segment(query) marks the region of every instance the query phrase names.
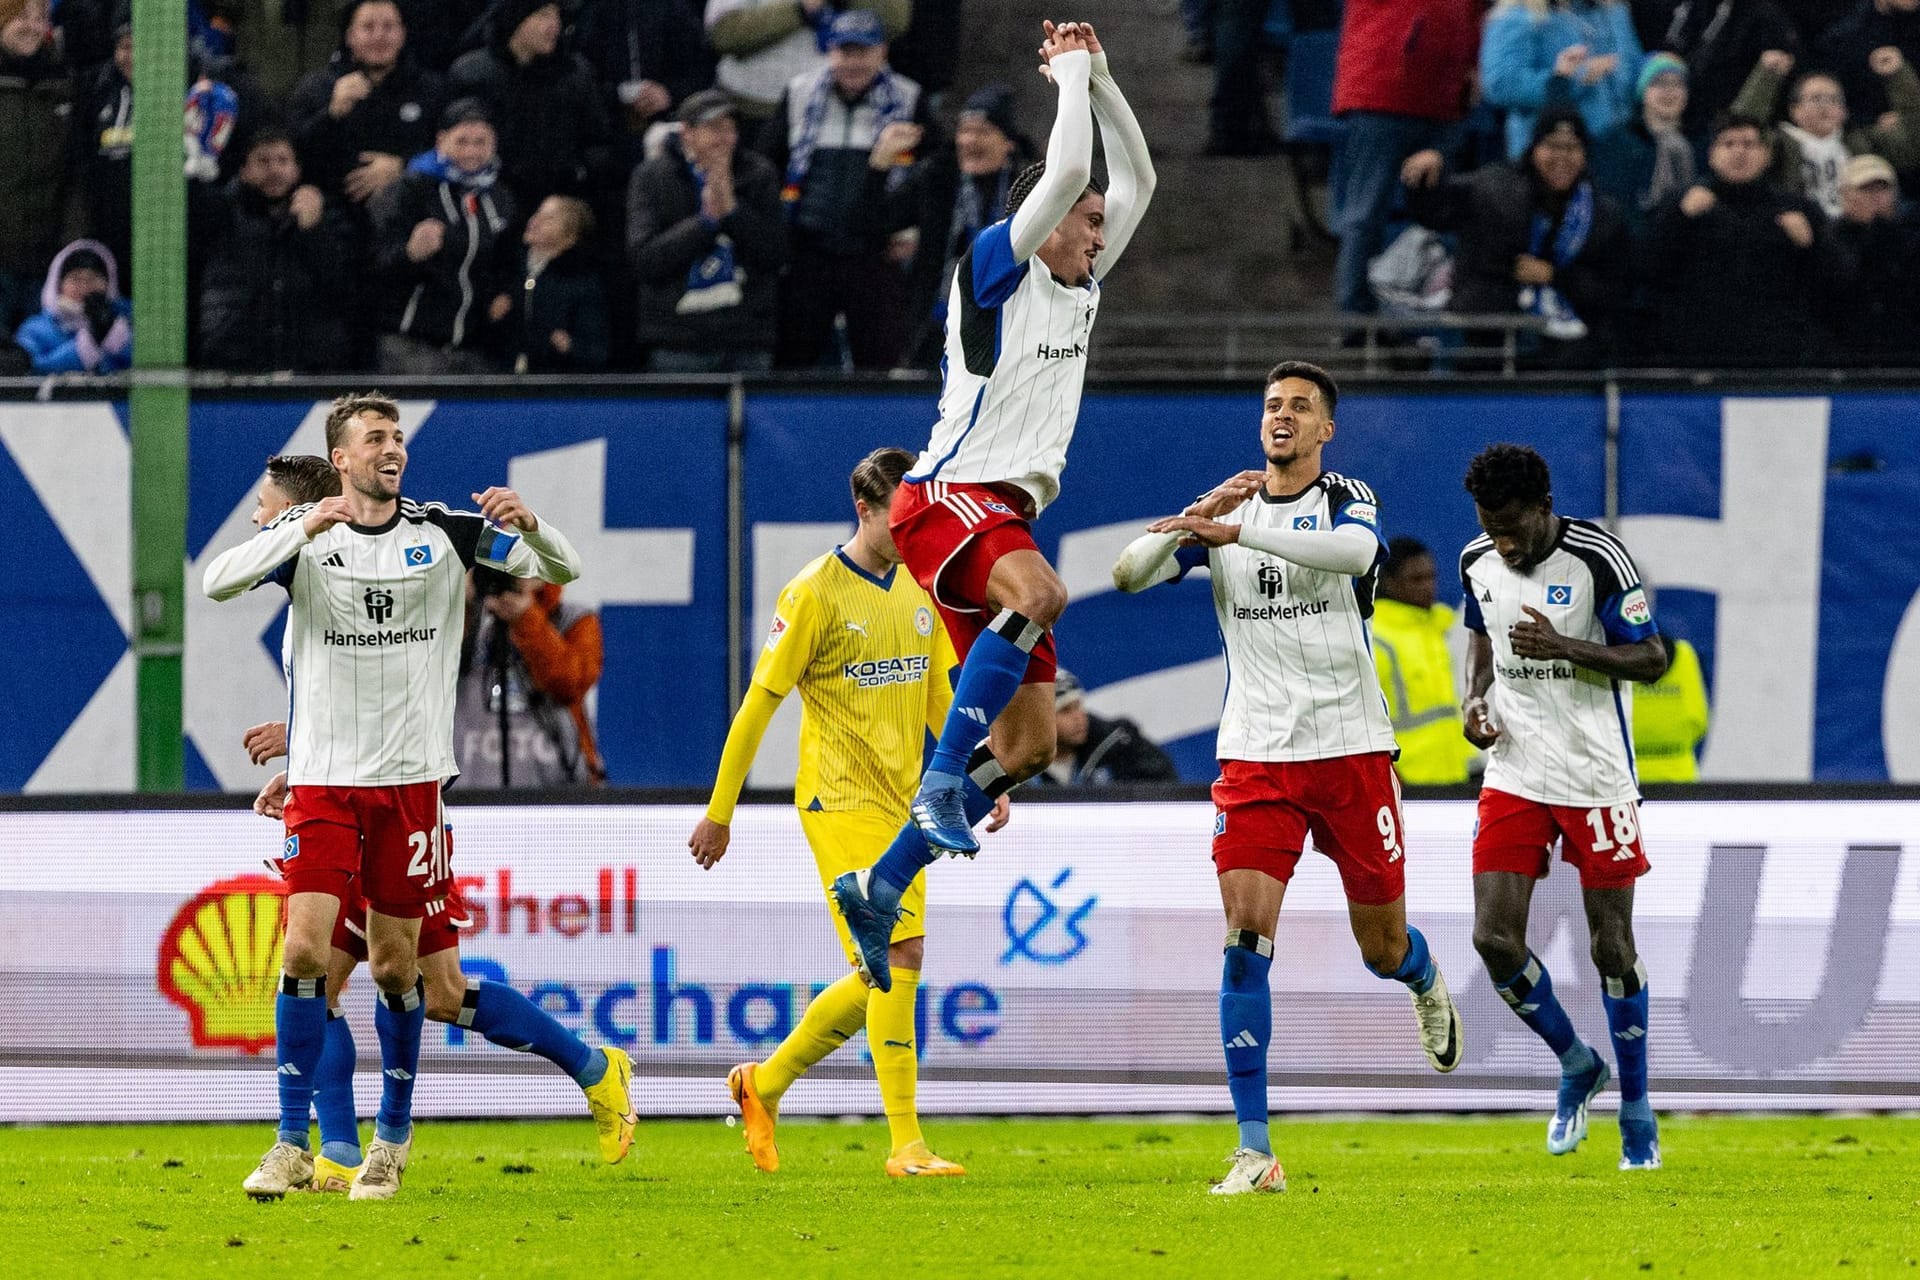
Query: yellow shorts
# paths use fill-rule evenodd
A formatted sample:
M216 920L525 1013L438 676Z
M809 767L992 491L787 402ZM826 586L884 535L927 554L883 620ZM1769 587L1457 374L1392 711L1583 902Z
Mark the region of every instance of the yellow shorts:
M824 889L841 874L870 867L884 853L900 830L905 819L861 810L826 812L799 810L799 816ZM901 897L902 913L891 935L894 942L925 936L925 872L916 876ZM856 953L841 912L829 892L826 896L835 928L850 962Z

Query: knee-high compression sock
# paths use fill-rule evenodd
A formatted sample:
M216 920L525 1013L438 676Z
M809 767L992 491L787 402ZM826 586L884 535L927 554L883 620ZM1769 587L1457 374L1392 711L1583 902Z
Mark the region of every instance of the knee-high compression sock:
M357 1051L348 1021L339 1009L331 1009L328 1015L323 1049L316 1071L312 1106L319 1123L322 1157L348 1167L358 1166L362 1158L353 1085Z
M585 1089L597 1084L606 1072L606 1055L598 1053L510 985L470 978L456 1022L481 1033L490 1043L519 1052L531 1052L551 1061Z
M1603 998L1619 1067L1618 1081L1621 1095L1620 1115L1624 1118L1651 1119L1651 1108L1647 1096L1648 976L1643 962L1637 959L1632 969L1624 978L1605 977Z
M1518 972L1504 980L1495 979L1494 986L1501 997L1532 1030L1543 1039L1560 1060L1563 1072L1570 1074L1588 1069L1592 1064L1592 1051L1578 1037L1564 1009L1554 994L1550 975L1538 958L1529 951L1527 961Z
M401 994L379 992L374 1021L380 1044L382 1064L382 1094L375 1125L376 1138L392 1143L406 1143L411 1131L411 1099L417 1071L425 1016L424 979L417 976L414 986Z
M299 978L283 973L275 1005L277 1079L280 1105L279 1140L304 1149L309 1148L309 1113L326 1037L327 1002L325 977Z
M756 1069L754 1076L755 1086L764 1104L777 1113L779 1101L795 1080L846 1042L867 1024L871 990L857 973L849 973L823 989L809 1004L798 1025ZM900 989L900 979L896 971L895 990Z
M990 726L1018 692L1033 649L1047 629L1013 610L1002 610L971 646L955 684L953 702L927 772L963 777L975 749L985 740Z
M1378 976L1403 983L1416 995L1424 995L1433 987L1438 971L1423 934L1417 928L1407 926L1408 946L1404 959L1397 969L1390 971L1368 968Z
M1267 1053L1271 1032L1271 992L1268 984L1273 952L1273 941L1250 930L1232 930L1227 933L1220 999L1220 1022L1230 1090L1239 1127L1239 1146L1271 1155L1268 1127Z
M938 857L915 823L909 820L873 868L870 893L877 905L893 907L914 877ZM1015 785L983 742L975 750L967 772L964 803L969 823L978 823L990 813L997 798L1011 790Z
M917 1114L916 1094L917 1090L916 1006L920 972L895 968L892 989L888 993L874 992L869 1001L866 1021L868 1041L894 1151L923 1140Z

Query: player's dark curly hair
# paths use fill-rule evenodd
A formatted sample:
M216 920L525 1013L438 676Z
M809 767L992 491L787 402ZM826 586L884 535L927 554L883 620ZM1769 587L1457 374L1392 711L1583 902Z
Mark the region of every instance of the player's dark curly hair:
M1480 507L1493 512L1515 505L1535 507L1548 505L1551 495L1550 473L1545 460L1534 450L1525 446L1502 443L1489 446L1473 459L1466 473L1464 487Z
M1400 572L1411 562L1422 557L1432 558L1431 550L1426 544L1411 536L1402 535L1391 538L1387 545L1387 557L1381 566L1382 577L1391 576Z
M1324 368L1308 361L1282 361L1274 367L1267 374L1263 387L1271 387L1276 383L1288 378L1300 378L1313 383L1319 390L1327 412L1330 416L1336 408L1339 394L1337 385L1332 377Z
M275 455L267 460L265 469L268 479L289 499L296 505L316 503L327 497L336 496L342 492L341 477L328 459L312 455Z
M1039 183L1045 173L1045 162L1041 161L1030 165L1019 173L1009 186L1005 216L1012 217ZM1105 186L1096 179L1091 179L1075 203L1089 194L1105 195Z
M899 447L883 447L873 451L857 464L849 478L853 497L874 507L886 507L903 477L916 460L916 455Z

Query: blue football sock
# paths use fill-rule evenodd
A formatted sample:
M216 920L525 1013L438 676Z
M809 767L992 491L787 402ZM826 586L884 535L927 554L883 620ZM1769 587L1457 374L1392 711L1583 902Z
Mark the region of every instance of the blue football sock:
M1651 1119L1651 1108L1647 1098L1647 1037L1649 1000L1647 975L1643 962L1636 960L1633 970L1623 978L1604 978L1603 1001L1610 1027L1619 1068L1618 1081L1621 1098L1620 1113L1623 1119Z
M1018 692L1034 647L1046 629L1010 610L1003 610L972 644L955 681L953 701L927 772L965 777L969 758L985 739L991 725Z
M417 1073L425 1015L424 980L418 977L412 989L397 995L381 991L376 1005L375 1024L381 1048L382 1068L382 1094L375 1125L376 1137L390 1143L405 1143L411 1131L411 1098Z
M606 1055L598 1053L510 985L470 978L457 1023L480 1032L491 1043L520 1052L533 1052L559 1067L584 1088L598 1083L606 1071Z
M1423 934L1415 927L1407 926L1408 946L1402 962L1398 968L1390 972L1370 968L1377 976L1403 983L1415 994L1423 995L1431 989L1437 977L1438 972Z
M1520 971L1504 981L1495 980L1494 985L1501 997L1559 1058L1564 1073L1571 1074L1588 1069L1593 1061L1593 1053L1577 1036L1569 1018L1554 994L1550 975L1538 958L1529 951L1527 960Z
M315 1075L313 1107L319 1123L322 1156L351 1168L362 1162L353 1084L357 1053L349 1022L338 1009L329 1010L322 1054Z
M909 820L874 866L869 889L870 900L887 910L897 906L900 897L916 875L938 857L916 824ZM965 779L965 808L969 824L980 822L992 810L994 802L970 776Z
M279 1140L307 1150L309 1146L309 1113L326 1038L327 1003L324 977L301 979L283 973L275 1006L277 1080L280 1105Z
M1220 1023L1230 1091L1239 1128L1239 1146L1271 1155L1268 1127L1267 1053L1271 1032L1271 992L1268 984L1271 965L1272 942L1249 931L1231 931L1225 951L1220 999Z

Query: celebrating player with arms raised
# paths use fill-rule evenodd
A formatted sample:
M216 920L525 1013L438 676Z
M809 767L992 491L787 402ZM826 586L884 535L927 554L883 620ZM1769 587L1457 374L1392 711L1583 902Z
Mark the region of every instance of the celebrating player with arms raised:
M1358 481L1321 469L1322 450L1333 437L1337 387L1324 370L1301 361L1277 365L1267 377L1260 437L1267 464L1264 476L1236 476L1180 516L1157 521L1123 553L1113 572L1116 586L1130 592L1181 578L1189 568L1209 565L1216 609L1232 672L1219 733L1213 856L1228 927L1220 1002L1222 1036L1240 1136L1231 1171L1213 1190L1217 1195L1285 1190L1285 1178L1268 1134L1267 1057L1271 1028L1270 970L1282 900L1309 833L1338 869L1347 896L1352 930L1370 971L1409 987L1426 1056L1439 1072L1458 1065L1461 1047L1459 1017L1422 933L1407 924L1404 900L1404 829L1392 761L1396 748L1366 631L1377 565L1384 555L1374 495Z
M870 871L848 872L832 887L868 974L882 992L891 986L886 950L903 892L939 852L971 854L979 847L970 829L1011 786L1044 768L1055 755L1051 683L1056 667L1049 630L1067 606L1067 590L1032 540L1030 522L1055 498L1081 400L1091 329L1100 304L1101 282L1121 257L1148 205L1155 181L1148 149L1090 24L1047 24L1041 55L1060 96L1046 161L1023 172L1009 190L1007 218L982 230L958 265L949 296L940 416L929 444L899 489L891 511L891 529L908 569L938 604L963 663L946 722L912 807L913 821ZM1105 194L1091 183L1093 120L1100 126L1111 180Z
M1603 998L1620 1065L1622 1169L1656 1169L1661 1163L1656 1120L1646 1096L1647 973L1636 952L1632 928L1634 881L1649 869L1638 825L1638 791L1631 744L1631 681L1656 681L1669 662L1634 562L1622 543L1596 524L1554 514L1548 466L1533 449L1494 444L1473 459L1465 479L1484 533L1465 547L1460 562L1470 640L1467 695L1462 706L1466 736L1489 753L1474 841L1475 944L1501 996L1559 1057L1563 1073L1546 1144L1551 1154L1572 1152L1586 1135L1588 1105L1610 1078L1605 1058L1578 1038L1544 967L1525 941L1534 882L1548 873L1553 844L1578 869L1591 936L1591 956L1605 984Z
M368 904L366 933L372 976L382 995L375 1014L383 1065L383 1096L374 1139L352 1197L390 1198L398 1189L411 1143L410 1103L425 1009L416 951L423 918L451 884L439 798L441 780L453 775L452 710L464 616L466 569L480 561L517 575L564 582L578 576L579 558L562 534L540 521L511 489L493 488L475 496L478 515L399 497L407 456L395 402L376 396L349 396L336 401L325 426L329 456L344 481L344 494L290 509L254 538L214 559L203 583L209 597L223 601L270 580L289 592L289 782L284 859L289 890L281 988L276 1005L276 1047L282 1116L280 1137L245 1184L249 1194L271 1198L311 1180L313 1165L307 1146L308 1112L328 1015L325 978L333 930L343 900L356 885Z

